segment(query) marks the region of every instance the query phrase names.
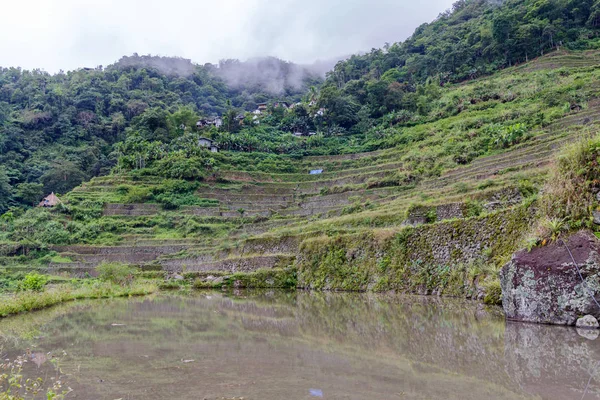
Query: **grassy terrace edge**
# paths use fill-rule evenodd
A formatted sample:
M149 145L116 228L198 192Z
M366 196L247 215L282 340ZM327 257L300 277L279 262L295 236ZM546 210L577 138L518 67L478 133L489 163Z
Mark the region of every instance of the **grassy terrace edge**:
M94 280L81 284L65 283L53 286L42 292L32 291L24 291L9 295L0 296L0 317L5 317L25 312L39 310L53 306L62 303L77 300L137 296L147 295L155 292L159 289L156 282L148 280L140 280L126 286L122 286L114 283L96 281Z

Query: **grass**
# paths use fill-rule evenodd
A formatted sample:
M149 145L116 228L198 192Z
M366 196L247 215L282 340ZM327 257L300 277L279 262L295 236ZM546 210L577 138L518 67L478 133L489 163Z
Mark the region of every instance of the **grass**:
M593 192L600 190L600 175L598 162L600 155L600 135L588 136L564 148L558 157L550 172L550 177L544 187L537 203L539 209L537 222L530 233L526 247L530 249L537 244L557 240L561 234L584 228L596 230L591 213L599 207Z
M155 292L157 288L156 282L145 280L139 280L127 286L123 286L97 280L87 280L79 284L70 283L66 284L55 285L42 292L25 291L12 294L8 294L0 295L0 317L5 317L10 315L42 309L58 304L69 301L81 299L92 299L133 296L146 295Z

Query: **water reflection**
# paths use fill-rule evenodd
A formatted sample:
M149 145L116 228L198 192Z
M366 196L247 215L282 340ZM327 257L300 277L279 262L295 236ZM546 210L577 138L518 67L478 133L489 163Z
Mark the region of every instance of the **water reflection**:
M600 341L592 340L580 335L575 329L563 327L553 327L530 324L508 323L505 330L505 349L506 371L514 380L515 384L523 391L550 399L600 399L600 368L598 368L600 360ZM581 332L585 335L590 332Z
M67 352L62 361L64 378L74 390L71 398L90 399L196 399L237 398L269 400L292 399L600 399L600 340L583 337L575 329L510 323L506 324L498 311L473 303L443 299L389 295L268 292L244 292L230 295L217 293L75 303L41 312L0 321L0 345L10 357L30 352L40 362L48 352ZM32 376L50 367L49 362L29 363L26 373Z

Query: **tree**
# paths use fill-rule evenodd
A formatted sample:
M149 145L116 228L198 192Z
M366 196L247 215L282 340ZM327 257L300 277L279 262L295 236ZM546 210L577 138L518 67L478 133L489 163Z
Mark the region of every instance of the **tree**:
M37 204L41 199L44 193L44 185L40 183L21 183L16 186L16 197L21 201L26 204L33 206Z
M85 173L73 162L65 160L54 161L52 166L40 179L43 184L44 192L48 193L52 192L59 193L65 193L77 186L86 179Z
M360 108L360 106L349 96L342 95L338 89L334 87L327 87L321 91L321 95L318 104L325 109L325 114L324 118L333 125L338 125L344 128L348 129L358 122L358 118L357 114Z
M587 26L592 28L596 28L600 26L600 0L597 0L593 5L590 11L590 13L589 17L587 21Z
M0 214L6 212L11 205L13 201L13 190L10 184L10 180L8 176L5 171L0 170Z
M172 131L170 137L177 137L188 131L195 130L196 128L196 124L199 119L198 115L191 106L180 106L176 112L172 113L169 117L169 125Z

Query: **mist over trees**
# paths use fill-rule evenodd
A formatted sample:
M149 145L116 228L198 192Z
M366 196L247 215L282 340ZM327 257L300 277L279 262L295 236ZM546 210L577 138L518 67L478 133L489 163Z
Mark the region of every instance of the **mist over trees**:
M243 62L233 59L219 61L218 69L213 70L216 75L224 79L231 87L250 91L263 90L271 94L294 93L304 93L311 85L320 84L325 75L335 64L335 59L330 61L322 61L309 65L301 65L283 61L274 57L254 58Z
M326 72L330 70L340 58L316 62L313 64L301 65L279 59L275 57L262 57L241 61L237 59L228 59L222 60L217 64L208 63L203 65L194 64L191 60L178 57L167 57L135 54L131 56L124 56L116 63L107 68L112 69L144 68L154 70L168 76L189 77L199 70L203 70L214 78L220 78L232 89L240 91L263 92L276 95L304 93L311 85L320 84L325 76Z

